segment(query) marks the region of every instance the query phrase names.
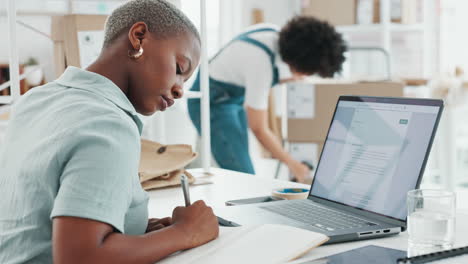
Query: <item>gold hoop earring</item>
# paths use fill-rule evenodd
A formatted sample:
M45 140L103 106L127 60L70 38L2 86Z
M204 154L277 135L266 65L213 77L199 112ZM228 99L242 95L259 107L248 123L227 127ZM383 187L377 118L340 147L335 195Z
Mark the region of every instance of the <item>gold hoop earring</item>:
M143 49L141 45L140 44L139 50L137 52L131 51L129 49L128 54L128 56L133 59L135 59L135 60L140 58L143 54Z

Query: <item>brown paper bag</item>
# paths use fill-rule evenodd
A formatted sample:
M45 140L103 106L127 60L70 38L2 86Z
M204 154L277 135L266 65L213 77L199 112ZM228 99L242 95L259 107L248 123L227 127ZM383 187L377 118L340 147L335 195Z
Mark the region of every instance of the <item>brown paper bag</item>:
M153 179L142 182L141 183L144 190L158 189L161 188L172 186L176 186L181 184L181 175L184 174L187 176L190 185L191 183L195 182L195 178L188 172L185 170L176 170L165 175L157 177Z
M148 140L141 140L141 154L139 168L139 175L140 181L144 189L146 190L178 185L180 184L180 177L183 172L187 176L189 183L193 183L195 179L191 174L184 170L184 167L196 158L197 153L193 152L191 146L183 144L171 145L164 145Z

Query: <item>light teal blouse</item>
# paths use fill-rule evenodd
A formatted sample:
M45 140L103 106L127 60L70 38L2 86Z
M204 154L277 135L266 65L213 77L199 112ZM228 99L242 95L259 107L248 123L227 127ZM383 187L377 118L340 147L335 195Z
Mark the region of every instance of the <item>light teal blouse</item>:
M112 82L103 76L70 66L59 79L43 86L35 88L22 97L14 106L4 142L0 148L0 263L52 263L51 241L52 219L57 216L70 216L91 219L112 225L118 231L127 234L143 234L147 226L148 213L147 208L148 196L139 183L138 170L142 124L134 108L123 92Z

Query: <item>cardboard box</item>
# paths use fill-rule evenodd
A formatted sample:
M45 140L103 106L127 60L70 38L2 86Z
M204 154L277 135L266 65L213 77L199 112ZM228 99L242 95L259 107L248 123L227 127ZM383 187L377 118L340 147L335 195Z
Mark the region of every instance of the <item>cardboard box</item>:
M328 21L331 25L348 25L355 24L355 0L303 0L302 3L302 14L305 15L313 16L319 19Z
M10 81L9 64L7 63L0 63L0 84L4 83L5 82ZM28 88L27 84L25 79L21 79L23 80L20 80L20 94L23 94L27 92ZM10 88L6 88L0 91L0 96L7 96L11 95ZM24 73L24 71L25 65L21 64L19 64L19 73L20 75Z
M324 142L322 141L312 141L310 142L289 142L288 150L293 158L299 161L304 161L312 165L315 169L322 151Z
M423 21L423 5L423 1L419 0L401 0L401 23L404 24L411 24L422 23Z
M356 0L356 23L359 24L373 24L380 23L380 0Z
M10 117L10 112L11 106L9 105L3 105L5 106L0 105L0 121L8 121Z
M79 55L84 51L80 49L78 36L80 32L86 32L103 31L107 17L106 15L66 15L64 16L56 16L52 17L51 37L54 43L54 63L56 76L59 77L63 72L67 66L83 67L80 62L83 57Z
M289 142L288 147L288 151L294 159L302 162L306 162L312 166L312 168L310 171L309 179L312 179L315 173L320 156L323 149L323 143L325 142L319 141L315 141L311 142ZM294 178L292 174L290 174L290 178Z
M402 21L402 0L390 0L390 16L391 22L396 23L401 23Z
M397 97L403 97L403 92L404 84L400 82L352 83L327 83L317 84L304 82L302 83L290 83L288 89L288 107L302 107L302 109L296 110L304 113L296 113L296 117L292 116L288 116L288 131L287 140L290 142L324 142L328 131L338 98L342 95L380 96ZM301 105L300 103L291 104L291 86L296 86L295 92L300 93L309 90L312 95L313 93L314 103ZM302 87L303 91L299 91L298 87ZM289 115L290 109L287 110Z

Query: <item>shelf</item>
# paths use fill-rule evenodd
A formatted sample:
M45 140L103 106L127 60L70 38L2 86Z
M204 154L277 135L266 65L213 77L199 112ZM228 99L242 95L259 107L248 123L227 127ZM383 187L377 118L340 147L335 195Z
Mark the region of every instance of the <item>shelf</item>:
M126 2L126 0L51 0L43 0L33 4L18 3L16 6L16 12L17 16L58 16L72 14L100 14L109 15L112 10L122 3ZM0 8L0 16L6 16L8 12L4 9ZM80 12L76 12L76 9L81 10ZM106 9L101 10L102 6Z
M337 31L344 33L379 33L385 29L385 26L381 24L357 24L353 25L336 26ZM424 31L424 24L403 24L391 23L389 26L391 32L403 32L420 31L420 32Z
M193 98L201 98L202 94L201 92L193 91L184 91L184 97L188 99Z
M424 24L420 23L418 24L391 24L390 29L395 32L404 32L415 31L419 31L421 32L425 30L425 28Z
M12 101L12 96L0 96L0 104L10 104Z

